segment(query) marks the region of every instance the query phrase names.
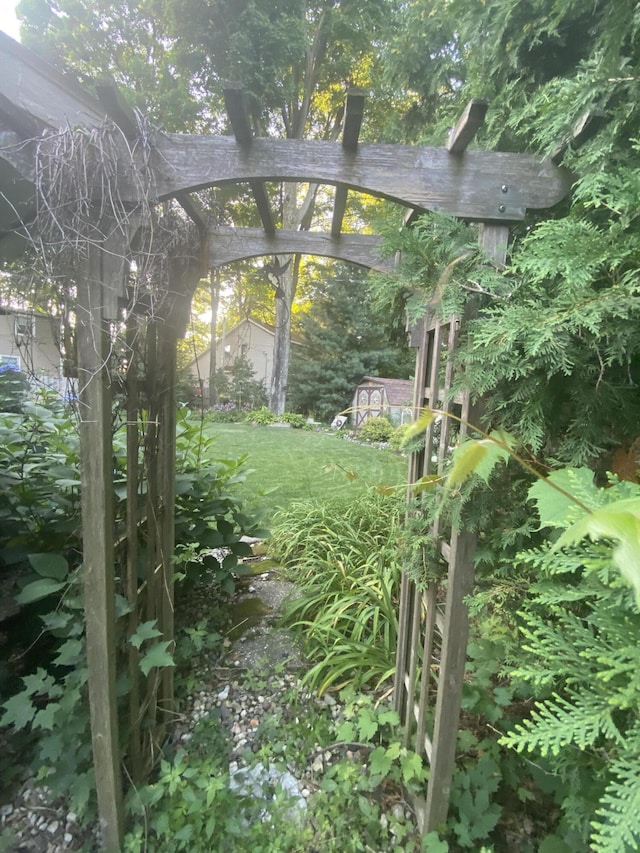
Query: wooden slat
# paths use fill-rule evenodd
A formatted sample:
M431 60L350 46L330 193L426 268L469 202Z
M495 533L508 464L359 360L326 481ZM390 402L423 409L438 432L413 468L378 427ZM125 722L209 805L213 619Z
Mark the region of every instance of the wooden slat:
M345 151L352 152L356 151L363 118L365 99L364 93L353 90L348 93L346 102L344 126L342 141L342 146ZM340 236L348 195L348 186L338 185L335 192L331 231L332 236Z
M247 147L252 146L253 136L250 126L244 93L239 89L224 88L225 103L236 141L240 146ZM276 227L270 202L263 182L248 179L265 233L271 235L275 233Z
M374 235L344 234L338 239L326 233L278 229L273 235L265 235L263 229L253 228L233 228L217 227L209 229L209 263L214 269L229 263L250 258L270 255L293 254L312 255L336 258L383 272L390 272L394 266L394 258L381 259L382 238Z
M488 107L488 102L484 99L475 98L469 101L458 122L449 137L446 147L450 154L461 154L465 151L484 121Z
M433 750L426 805L425 832L430 832L446 822L451 782L454 767L460 709L465 668L469 621L465 597L471 594L473 587L473 553L475 545L475 535L464 532L453 538L451 561L448 574L445 624L437 695L436 714L433 738Z
M527 211L553 206L569 192L572 178L567 171L531 155L468 150L463 158L452 157L445 148L425 148L397 145L360 144L355 153L346 152L337 143L314 140L284 140L256 137L249 146L240 146L230 137L203 137L164 133L154 138L154 174L160 199L205 186L240 181L298 181L333 185L344 184L352 189L395 200L410 207L441 210L462 218L484 221L520 221ZM125 181L119 191L126 197L127 186ZM500 188L509 185L509 193L505 195Z
M608 120L607 114L603 111L594 109L583 114L573 127L570 137L559 144L557 148L552 153L550 158L554 163L559 164L569 148L576 150L596 135Z
M245 96L242 90L234 88L224 88L223 92L226 110L234 133L235 138L238 144L245 146L251 145L253 138L253 134L250 126L246 104Z
M178 193L176 199L185 212L198 228L203 235L207 230L209 219L203 207L194 195L187 193Z
M138 512L139 444L138 418L139 414L138 351L139 320L133 313L127 317L126 338L128 353L128 362L126 378L127 422L126 430L127 460L126 553L126 594L130 610L127 619L127 633L130 638L138 628L138 527L139 523ZM134 784L139 784L142 779L143 767L140 732L140 685L139 652L131 642L128 647L129 703L129 771Z
M77 320L78 377L80 402L81 493L83 549L83 577L89 700L94 764L102 849L110 852L120 850L123 832L123 812L117 713L114 567L112 495L113 491L111 425L111 392L107 363L109 344L106 325L102 320L101 249L90 245L87 274L78 281Z
M348 151L355 152L357 147L363 118L365 102L365 96L363 92L359 90L350 90L347 95L346 104L344 126L342 141L342 148Z

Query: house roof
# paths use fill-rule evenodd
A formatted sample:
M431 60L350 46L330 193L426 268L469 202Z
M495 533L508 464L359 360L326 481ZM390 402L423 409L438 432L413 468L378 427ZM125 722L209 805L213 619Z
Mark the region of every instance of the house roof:
M252 318L244 318L227 330L217 340L216 345L219 345L226 338L242 326L246 324L251 324L263 330L275 338L275 326ZM190 365L194 364L211 350L211 345L209 345L193 359L189 363ZM303 342L291 335L291 341L292 345L300 346L304 346Z
M408 380L388 378L365 376L358 387L367 386L372 386L383 387L390 405L399 406L410 405L413 398L413 392L414 384L413 380Z

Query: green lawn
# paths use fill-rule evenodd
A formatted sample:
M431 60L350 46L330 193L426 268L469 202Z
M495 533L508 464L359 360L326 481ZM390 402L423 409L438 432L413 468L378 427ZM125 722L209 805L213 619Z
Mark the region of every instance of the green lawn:
M266 525L276 509L285 508L300 500L326 500L335 496L356 495L369 486L402 484L406 480L407 464L406 459L390 451L359 445L331 434L300 430L232 424L218 424L213 426L217 435L215 450L217 458L232 458L248 452L247 480L241 487L241 496L245 498L247 511L259 512Z

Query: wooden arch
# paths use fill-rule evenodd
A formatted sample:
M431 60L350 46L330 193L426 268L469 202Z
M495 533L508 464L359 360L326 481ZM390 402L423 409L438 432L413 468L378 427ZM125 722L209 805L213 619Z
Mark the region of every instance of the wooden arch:
M253 139L241 93L229 89L225 94L233 136L198 136L148 131L144 146L138 146L139 122L111 83L99 83L94 97L0 32L0 255L12 251L34 213L35 146L45 133L67 127L98 128L107 120L114 125L113 146L122 148L122 164L134 163L131 168L152 176L153 202L175 197L198 227L208 266L216 267L242 258L291 252L326 255L374 268L384 268L377 238L341 233L348 193L353 190L392 200L415 211L443 211L460 218L479 222L482 248L498 266L504 262L510 223L522 221L528 210L541 210L557 204L569 191L571 176L552 161L521 154L467 150L487 105L473 100L443 148L358 143L364 99L360 93L348 93L341 142ZM86 631L94 763L104 850L119 850L123 825L116 681L112 515L109 500L112 491L111 386L108 370L109 324L118 314L118 300L126 297L124 260L129 250L126 234L114 246L108 237L90 246L78 276L78 368L82 389L81 451ZM464 671L468 622L464 599L473 581L472 540L466 532L431 531L448 566L447 605L442 616L433 590L426 597L404 578L403 582L395 698L409 737L414 733L416 748L432 760L425 821L427 831L446 818ZM173 643L173 537L176 339L189 301L203 267L177 261L170 270L162 322L154 330L153 477L147 501L152 523L148 605L143 618L156 620L166 642ZM452 367L443 354L451 354L462 319L453 317L445 324L430 315L412 331L417 352L414 406L446 406ZM336 187L330 234L280 231L264 184L273 181L318 182ZM205 187L245 183L251 187L262 229L213 232L194 192ZM435 733L428 745L424 735L433 633L429 626L444 625ZM172 709L173 685L170 668L158 677L146 699L165 721ZM113 188L133 212L141 202L132 173L123 167L113 178ZM431 468L431 446L411 463L411 483ZM130 481L136 478L137 449L133 438L128 452ZM424 634L425 673L419 678L419 649ZM128 521L130 549L135 548L136 518ZM467 419L471 414L469 397L455 403ZM445 440L437 452L440 465L447 449ZM131 592L134 608L138 608L134 580ZM135 407L127 415L136 422ZM127 559L135 568L135 552Z
M380 237L373 235L343 234L338 238L324 232L287 231L279 229L272 235L266 234L263 229L251 228L234 229L230 228L214 228L208 232L208 248L209 266L214 269L237 261L264 256L283 254L299 254L333 258L381 272L388 272L393 269L394 260L380 257L382 242Z

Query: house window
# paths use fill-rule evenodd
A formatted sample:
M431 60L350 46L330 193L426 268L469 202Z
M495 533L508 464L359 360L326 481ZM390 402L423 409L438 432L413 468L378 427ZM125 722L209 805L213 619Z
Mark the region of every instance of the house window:
M0 355L0 371L11 370L20 371L20 360L19 356L9 355Z
M14 319L14 328L15 338L18 345L34 337L35 316L31 315L16 315Z

